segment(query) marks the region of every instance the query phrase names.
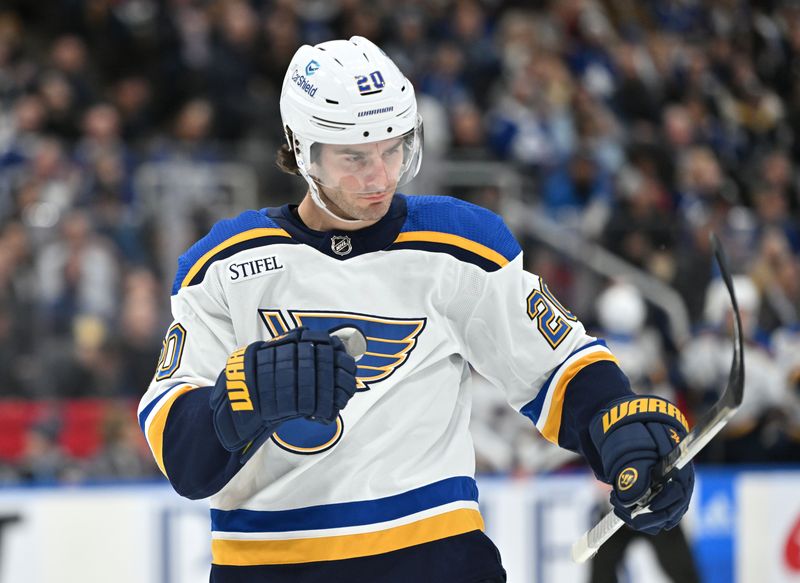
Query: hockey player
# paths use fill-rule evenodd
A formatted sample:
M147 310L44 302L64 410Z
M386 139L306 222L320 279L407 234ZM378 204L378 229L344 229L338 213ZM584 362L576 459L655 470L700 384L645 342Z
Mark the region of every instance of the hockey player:
M448 197L406 196L395 192L419 171L423 130L413 87L383 51L361 36L299 48L287 70L279 103L287 142L279 154L281 167L306 179L309 192L299 204L248 212L221 222L181 257L171 299L174 322L167 333L157 372L139 407L139 420L157 462L179 495L211 499L212 582L375 582L444 581L452 583L506 580L498 551L484 534L474 475L474 453L468 429L470 366L503 390L510 404L530 419L548 440L584 455L600 479L615 485L611 503L633 527L650 533L676 525L687 508L694 483L691 466L677 473L651 505L653 512L631 518L629 504L648 488L651 467L687 433L686 421L676 407L660 398L635 396L605 343L587 335L579 320L555 299L541 279L523 270L521 249L498 215ZM367 337L366 353L356 362L332 332L352 325Z

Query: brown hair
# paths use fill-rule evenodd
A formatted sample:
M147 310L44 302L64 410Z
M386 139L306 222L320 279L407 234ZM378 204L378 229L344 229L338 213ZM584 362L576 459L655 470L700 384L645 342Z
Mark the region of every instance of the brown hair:
M295 154L295 152L290 148L288 143L283 143L277 151L276 154L276 164L280 170L289 174L300 175ZM285 129L287 137L289 142L293 141L293 136L292 132L287 126Z
M287 137L287 142L294 142L296 147L294 150L286 143L282 144L276 153L276 164L280 170L289 174L301 176L297 162L296 153L299 153L299 143L295 141L291 129L287 126L285 129ZM310 153L312 162L318 162L320 154L320 149L318 144L312 144Z

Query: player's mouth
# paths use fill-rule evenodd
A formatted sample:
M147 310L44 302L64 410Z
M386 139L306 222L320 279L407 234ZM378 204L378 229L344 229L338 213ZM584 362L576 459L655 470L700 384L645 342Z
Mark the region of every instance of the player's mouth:
M362 195L360 198L367 201L374 202L378 202L383 200L392 194L388 192L383 192L381 193L374 193Z

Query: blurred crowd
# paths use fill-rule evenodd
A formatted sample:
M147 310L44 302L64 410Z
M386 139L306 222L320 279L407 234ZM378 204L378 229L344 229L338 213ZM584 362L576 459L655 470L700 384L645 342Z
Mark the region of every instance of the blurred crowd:
M560 224L564 235L594 241L681 293L694 333L690 342L675 341L664 324L664 315L624 281L586 283L579 267L526 238L527 265L618 354L637 391L674 397L696 419L725 385L730 358L728 306L713 272L708 233L718 232L728 252L741 294L747 334L748 407L706 459L728 463L800 462L800 174L800 2L773 0L524 0L408 0L401 4L387 0L9 0L0 7L0 398L44 400L85 397L135 401L151 379L169 318L169 291L178 255L218 219L241 210L299 200L303 183L277 171L273 155L283 139L277 102L286 65L299 45L360 34L381 45L415 84L426 126L426 156L420 181L428 192L455 195L499 210L502 193L493 185L457 189L438 174L439 161L502 162L522 179L524 201ZM478 383L474 423L481 470L534 471L559 465L525 419L508 410L494 390ZM58 470L71 475L121 475L115 464L83 461ZM58 460L57 417L36 423L31 440L48 439ZM124 421L108 445L123 443L137 457L142 444L127 435ZM141 475L153 475L153 465L130 463ZM10 475L19 475L19 461L9 465Z

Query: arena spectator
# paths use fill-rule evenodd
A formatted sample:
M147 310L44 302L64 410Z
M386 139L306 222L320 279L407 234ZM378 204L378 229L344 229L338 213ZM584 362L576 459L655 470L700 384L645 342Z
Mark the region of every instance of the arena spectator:
M83 476L76 463L59 444L59 435L63 427L56 411L50 411L43 414L41 418L28 429L25 438L24 450L16 470L20 481L24 483L52 484L61 481L71 482L79 479Z
M92 316L110 324L116 315L119 277L117 260L109 244L93 233L91 224L86 214L80 211L72 211L64 218L61 228L62 238L51 243L42 250L37 265L37 286L41 309L49 315L50 333L65 334L71 330L73 321L79 316Z
M106 408L101 427L101 447L87 462L85 471L88 478L99 479L138 479L153 478L160 474L154 462L134 416L131 415L128 407L120 406Z
M596 238L602 231L611 213L612 198L610 177L603 167L593 157L586 149L578 151L546 174L542 187L542 201L545 212L554 220L581 233L588 238Z
M597 316L600 327L597 331L597 336L605 339L609 347L617 357L621 367L628 377L633 391L641 394L657 395L674 402L680 402L671 384L663 346L658 331L648 324L648 308L639 291L630 284L620 282L611 284L597 297L596 306Z
M785 380L777 363L764 345L758 342L757 320L760 301L759 291L748 276L738 276L733 279L742 319L743 333L747 343L744 359L746 369L744 399L740 409L729 422L719 439L705 456L720 456L714 461L732 463L752 463L781 461L782 453L774 448L777 444L772 440L771 429L772 421L785 405ZM705 318L709 328L692 339L681 351L680 364L691 398L698 412L705 411L717 399L720 388L726 386L732 349L729 334L732 324L732 315L727 293L721 280L715 280L709 287L706 297Z
M158 300L161 294L161 285L151 271L143 268L131 271L125 276L120 311L120 325L118 329L117 350L120 360L119 386L114 393L132 398L140 396L142 383L148 384L158 361L161 345L162 325L163 318L162 307Z

